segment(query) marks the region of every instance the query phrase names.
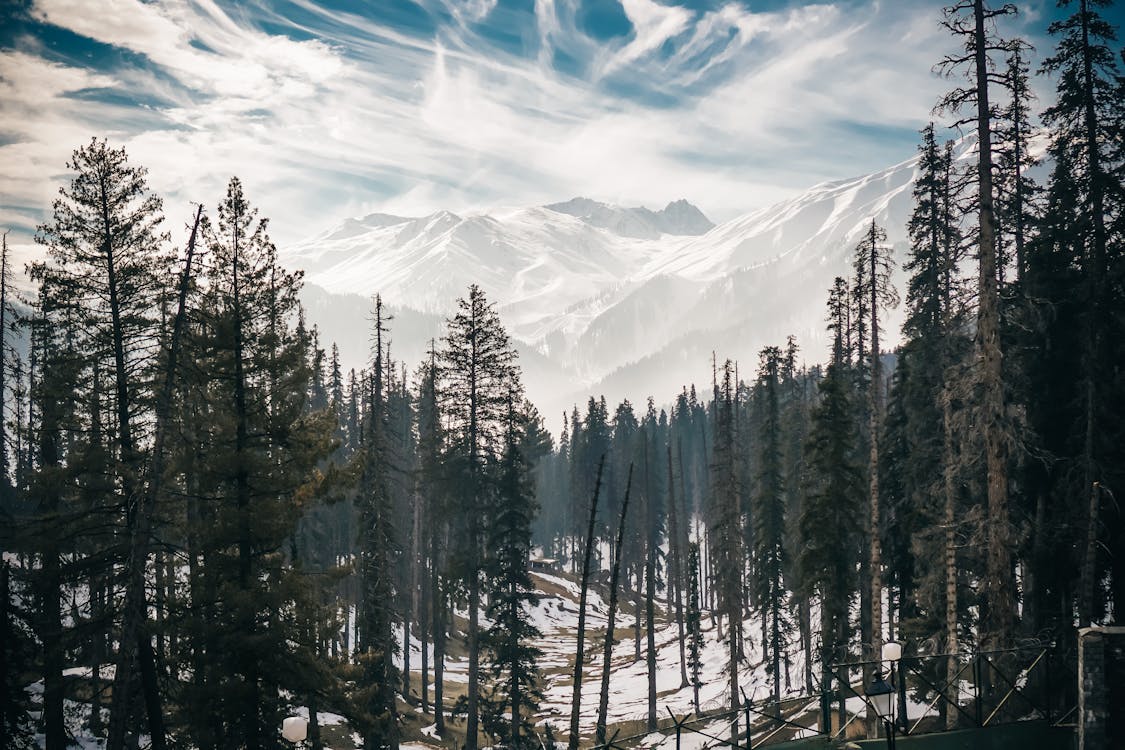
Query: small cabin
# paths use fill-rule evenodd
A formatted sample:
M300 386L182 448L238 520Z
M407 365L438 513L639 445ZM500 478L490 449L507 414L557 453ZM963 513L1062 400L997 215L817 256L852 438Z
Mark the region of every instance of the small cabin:
M542 557L532 557L529 562L531 571L551 573L558 571L558 559Z

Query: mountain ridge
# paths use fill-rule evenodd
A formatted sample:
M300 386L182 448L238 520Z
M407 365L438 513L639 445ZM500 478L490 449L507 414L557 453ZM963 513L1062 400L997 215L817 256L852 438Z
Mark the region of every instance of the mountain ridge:
M684 385L710 382L712 354L742 362L747 373L762 346L782 343L790 332L797 336L807 362L821 361L826 355L823 304L834 276L850 276L853 248L872 219L886 228L898 269L893 278L900 291L905 291L906 230L918 157L864 175L816 184L807 190L691 235L657 231L651 216L687 217L684 229L701 229L692 217L705 215L686 200L671 201L662 211L623 208L583 198L552 204L461 216L445 211L392 224L385 214L373 214L345 225L356 231L333 238L333 230L286 250L286 260L308 272L308 280L332 293L381 294L387 303L437 316L448 314L470 283L478 283L495 304L507 329L524 351L536 351L538 376L525 378L528 394L544 414L554 415L594 393L614 400L671 399ZM894 346L903 315L901 306L886 316L887 347ZM342 324L328 315L321 326L328 339ZM957 147L957 158L968 158L974 145L964 139ZM548 362L555 366L550 378L538 383Z

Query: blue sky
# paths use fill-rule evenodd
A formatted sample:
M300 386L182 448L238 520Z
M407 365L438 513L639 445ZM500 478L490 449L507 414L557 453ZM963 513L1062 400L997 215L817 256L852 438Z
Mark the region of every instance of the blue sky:
M191 200L213 205L232 173L240 176L281 244L306 237L346 218L378 210L415 215L443 208L460 211L548 202L580 195L613 202L658 206L684 196L720 221L822 182L871 171L910 157L936 98L951 85L930 70L955 44L938 24L941 3L918 0L690 0L323 0L232 2L224 0L14 0L0 8L0 222L25 238L66 178L64 164L71 149L97 135L126 146L132 160L146 166L174 227L189 215ZM1026 1L1008 29L1029 36L1041 59L1051 47L1043 31L1055 11L1053 0Z

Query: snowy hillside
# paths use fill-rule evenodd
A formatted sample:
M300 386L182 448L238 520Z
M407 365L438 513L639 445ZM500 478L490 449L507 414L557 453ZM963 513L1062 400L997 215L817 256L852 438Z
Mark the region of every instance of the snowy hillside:
M536 353L540 362L525 361L527 391L554 426L559 412L593 393L639 401L649 394L666 401L684 384L709 382L711 352L740 361L745 374L754 370L759 348L795 334L810 363L825 357L824 306L826 291L835 276L849 274L852 249L872 219L885 227L900 267L897 283L901 292L905 285L906 223L910 213L916 157L869 175L817 185L800 194L714 227L692 204L677 200L660 211L612 206L581 198L553 205L462 216L443 211L423 218L407 218L376 214L348 222L287 250L286 261L306 271L308 281L332 295L382 295L391 306L425 314L438 324L470 282L478 283L498 306L506 326L523 351ZM356 314L338 314L329 303L309 313L329 341L356 338ZM345 365L359 365L367 352L340 344ZM893 347L903 312L890 313L887 345ZM959 155L963 160L972 149L966 142Z

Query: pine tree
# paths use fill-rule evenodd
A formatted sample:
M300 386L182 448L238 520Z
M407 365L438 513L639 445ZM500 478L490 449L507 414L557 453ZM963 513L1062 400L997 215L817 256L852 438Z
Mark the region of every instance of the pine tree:
M700 565L699 542L691 542L688 551L688 591L686 615L686 626L688 634L688 666L693 694L693 703L696 714L700 713L699 689L702 685L703 656L702 658L703 642L701 627Z
M447 535L444 472L444 435L438 401L438 375L435 342L431 342L430 357L418 369L417 447L418 490L423 504L428 548L429 579L423 586L429 600L424 608L429 614L434 646L434 713L436 729L440 736L444 730L443 687L442 683L445 630L443 582L445 561L444 551ZM423 634L423 711L426 706L426 638Z
M492 490L488 464L502 454L507 422L507 402L509 389L520 382L516 356L493 305L489 304L479 287L471 285L467 298L459 300L457 314L449 320L443 348L440 353L443 409L448 418L449 437L459 455L464 474L463 491L464 546L461 552L469 606L468 641L469 653L466 750L476 750L478 740L480 679L479 670L480 605L484 534L481 518Z
M863 239L856 247L854 261L856 276L853 292L861 302L857 312L861 323L866 322L866 329L870 338L870 378L868 404L870 458L868 466L870 507L868 532L871 615L871 632L873 653L880 653L882 644L882 552L880 522L881 514L879 484L879 450L883 416L883 382L880 343L880 312L898 306L898 296L891 280L894 265L892 248L886 244L886 233L873 219Z
M215 225L205 224L203 234L210 252L189 353L198 411L198 462L183 480L191 509L187 530L200 563L193 563L192 606L185 628L196 680L183 694L181 709L188 733L203 747L272 747L285 703L279 691L308 695L307 670L292 670L292 661L311 663L302 623L284 613L313 606L304 580L285 555L296 532L302 501L318 496L319 466L332 451L331 426L325 418L310 418L307 401L312 375L307 365L309 340L296 329L300 276L281 270L265 222L249 204L236 177L231 179Z
M960 405L966 398L962 364L969 351L967 288L959 272L965 252L950 207L954 204L951 151L937 146L932 124L922 131L918 179L914 188L914 209L908 228L912 245L905 269L911 273L906 297L907 315L903 330L905 339L893 390L895 409L901 413L902 453L898 470L903 486L902 510L896 536L913 538L919 581L917 595L926 624L915 620L904 624L925 639L942 633L943 650L950 655L946 675L955 674L961 616L957 593L959 573L957 562L958 534L957 520L963 517L959 487L963 461L956 450L964 435L958 426ZM955 712L946 712L946 721L955 721Z
M1010 436L1005 403L1000 322L993 149L990 52L1007 52L1011 46L994 38L989 29L995 18L1014 12L1015 7L1008 4L993 10L982 0L962 0L944 9L944 25L963 42L963 53L945 58L938 67L949 73L965 68L968 84L947 94L939 106L955 113L967 108L973 112L962 121L976 125L977 155L975 204L977 220L978 298L976 342L977 374L980 392L979 416L985 447L987 482L987 543L988 557L984 597L987 619L984 629L984 642L997 648L1011 637L1016 608L1012 566L1012 542L1009 505L1008 446Z
M539 600L529 573L531 542L531 522L537 509L531 479L531 463L538 457L527 454L527 407L517 403L521 395L513 391L509 396L508 423L503 454L498 467L497 493L489 527L489 548L493 551L489 563L490 592L488 614L492 624L481 639L489 652L490 672L495 681L490 696L491 702L510 711L508 722L500 721L498 726L485 728L492 736L504 738L506 746L514 749L539 747L539 740L535 735L530 717L539 708L541 676L536 663L543 652L531 642L542 635L529 618L527 607L536 605ZM502 715L502 710L488 712L493 715Z
M1116 31L1096 10L1110 5L1106 0L1079 0L1072 16L1052 24L1048 31L1059 39L1055 53L1045 61L1042 69L1057 76L1057 101L1043 113L1043 120L1050 130L1052 155L1058 160L1062 157L1070 168L1067 174L1055 172L1052 178L1064 180L1075 194L1072 244L1086 302L1080 316L1083 340L1080 362L1082 408L1076 428L1081 439L1072 454L1081 477L1081 486L1070 488L1068 495L1083 498L1085 536L1078 583L1078 616L1080 624L1092 624L1107 607L1096 599L1097 580L1102 577L1097 553L1102 500L1100 486L1118 484L1122 476L1120 390L1110 374L1120 351L1121 317L1109 311L1120 309L1125 298L1120 282L1125 231L1120 218L1125 210L1125 156L1120 144L1125 128L1125 90L1111 45L1116 39ZM1125 603L1125 564L1116 562L1111 590L1117 612ZM1125 550L1125 535L1117 533L1111 543L1116 550Z
M399 533L393 523L396 513L392 496L390 472L394 458L388 387L385 377L387 368L386 318L380 296L374 300L373 355L371 372L368 379L369 394L364 422L364 444L359 456L362 468L357 503L360 533L358 542L363 615L357 642L363 671L363 685L357 697L363 717L365 747L398 748L398 720L395 693L399 678L393 658L398 649L392 629L398 616L395 610L396 589L392 569L393 557L400 550Z
M755 528L753 553L759 605L767 633L764 656L766 672L772 681L771 697L780 713L782 652L788 647L784 636L792 627L788 614L784 576L787 563L787 551L785 545L785 479L783 475L781 437L780 377L782 357L779 347L769 346L761 350L756 391L758 401L757 472L755 479L754 516Z
M744 567L742 507L742 487L738 472L737 447L739 443L736 433L735 410L735 386L732 362L728 360L724 363L721 385L717 387L713 426L714 442L711 495L713 507L708 536L713 562L713 576L721 608L727 619L729 643L727 668L728 672L730 708L734 710L740 705L738 671L743 604L743 581ZM731 725L731 743L738 742L738 722L736 718Z
M862 532L860 521L864 493L862 472L854 441L859 424L849 382L846 331L841 321L847 298L839 293L843 288L842 279L837 279L830 293L828 317L833 339L832 357L825 376L819 383L819 402L813 409L806 453L808 465L806 499L799 522L802 545L798 560L800 591L820 599L821 663L825 675L831 663L845 661L852 631L849 613L859 583L856 572L862 555L860 551ZM842 672L839 679L847 680L846 674Z
M62 750L68 745L64 717L65 683L63 677L67 647L71 645L72 635L64 626L62 603L66 581L64 568L65 556L72 553L73 541L84 531L72 473L66 468L66 438L77 422L75 385L84 363L76 345L78 303L74 287L46 279L40 287L36 307L30 320L30 356L34 374L29 391L34 424L34 465L28 479L27 495L33 514L26 536L29 550L37 555L29 587L35 602L34 628L39 644L43 678L42 721L46 749Z
M1026 59L1029 45L1019 40L1014 40L1007 58L1004 76L1009 99L1000 112L996 138L997 163L996 204L999 285L1001 294L1005 295L1007 283L1022 281L1026 266L1026 246L1036 221L1035 202L1039 189L1027 172L1039 162L1031 153L1031 138L1034 132L1031 120L1032 95L1029 83L1029 69Z

